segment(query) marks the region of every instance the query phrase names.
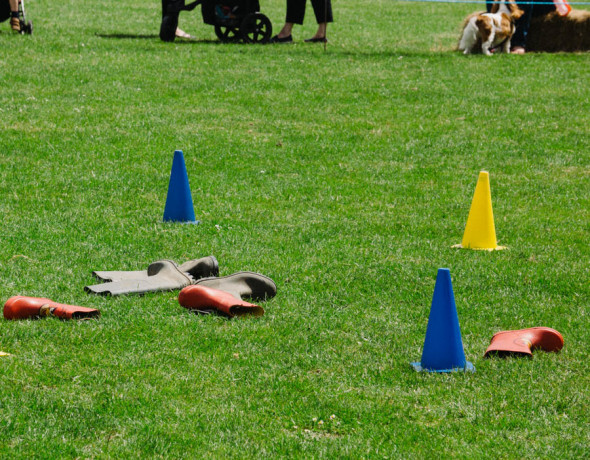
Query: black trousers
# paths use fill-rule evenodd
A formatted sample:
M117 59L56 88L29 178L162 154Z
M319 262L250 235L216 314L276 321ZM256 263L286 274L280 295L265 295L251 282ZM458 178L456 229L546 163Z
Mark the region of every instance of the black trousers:
M177 14L185 10L192 10L194 7L189 4L193 2L189 2L188 9L186 4L186 0L162 0L162 16L165 16L167 14Z
M286 22L298 24L303 24L307 0L287 0ZM312 5L317 23L333 22L332 8L330 0L311 0Z

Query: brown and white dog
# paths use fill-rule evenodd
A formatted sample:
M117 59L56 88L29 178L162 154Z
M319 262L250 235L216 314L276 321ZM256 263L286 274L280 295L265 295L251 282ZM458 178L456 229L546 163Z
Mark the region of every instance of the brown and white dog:
M519 9L514 0L505 1L501 0L493 3L490 13L481 12L472 14L466 18L463 28L463 33L457 48L467 54L477 52L480 45L483 53L487 55L492 55L490 49L501 46L502 50L506 53L510 53L510 41L515 29L514 21L522 17L523 11Z

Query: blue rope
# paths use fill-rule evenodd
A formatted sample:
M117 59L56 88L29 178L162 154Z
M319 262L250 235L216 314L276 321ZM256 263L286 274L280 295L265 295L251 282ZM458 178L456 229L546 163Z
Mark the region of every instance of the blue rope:
M485 6L485 1L479 0L480 1L472 0L398 0L396 1L416 2L439 3L449 3L480 4L484 4ZM537 5L544 4L542 5L552 4L552 1L525 1L515 0L520 5ZM576 1L572 2L568 1L568 5L590 5L590 2L578 2ZM566 3L564 2L557 2L560 3Z

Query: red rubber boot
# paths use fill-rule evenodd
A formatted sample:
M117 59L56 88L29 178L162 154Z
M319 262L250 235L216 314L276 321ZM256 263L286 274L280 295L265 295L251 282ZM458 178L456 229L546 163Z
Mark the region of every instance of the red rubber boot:
M4 317L11 320L37 318L40 317L53 316L64 319L86 319L98 317L100 312L96 309L57 303L49 299L23 296L15 296L8 299L4 306Z
M192 310L207 311L213 310L225 316L230 317L247 315L262 316L265 310L260 306L249 303L235 297L230 293L216 289L198 285L192 285L186 287L180 291L178 299L181 306Z
M564 343L562 335L556 330L546 327L535 327L526 329L510 331L502 331L497 333L492 337L491 342L484 355L485 358L491 353L497 353L502 355L514 353L532 356L532 350L537 349L550 352L557 352L563 347Z

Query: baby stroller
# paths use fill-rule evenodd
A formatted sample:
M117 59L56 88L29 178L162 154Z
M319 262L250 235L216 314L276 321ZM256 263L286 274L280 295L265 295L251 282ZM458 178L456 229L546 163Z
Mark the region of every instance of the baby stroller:
M202 0L202 14L204 23L210 25L214 26L216 36L223 42L234 42L242 40L246 43L266 43L270 40L272 33L272 26L271 22L267 16L259 12L260 8L259 0Z
M20 0L18 6L20 29L20 34L32 34L33 28L32 21L26 21L25 9L24 4L24 0ZM11 17L11 13L10 6L8 0L0 0L0 22L4 22Z
M163 16L160 31L160 38L164 41L173 41L178 23L178 16L181 11L189 11L201 4L204 23L215 27L215 33L222 42L234 42L242 40L247 43L265 43L270 40L272 33L272 24L268 17L259 12L260 7L259 0L195 0L187 5L186 0L162 0Z

